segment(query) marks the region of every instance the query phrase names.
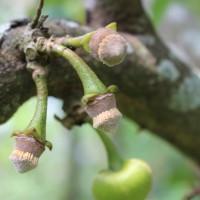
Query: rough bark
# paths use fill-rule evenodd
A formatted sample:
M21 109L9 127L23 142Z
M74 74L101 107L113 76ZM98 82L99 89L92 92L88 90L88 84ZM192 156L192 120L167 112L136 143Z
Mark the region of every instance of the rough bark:
M87 55L81 50L77 51L107 85L115 84L119 86L120 92L117 96L117 100L119 108L125 116L135 121L142 127L150 130L170 142L199 163L200 161L200 154L199 150L200 142L200 123L198 123L200 116L200 81L197 70L194 72L191 68L180 61L165 47L156 34L142 8L139 1L131 1L128 6L133 8L123 14L119 15L120 7L125 9L127 1L108 1L99 1L98 10L95 14L92 23L97 17L99 12L107 20L95 21L104 24L113 21L117 21L119 25L120 30L124 32L124 36L127 40L129 48L127 57L123 63L111 69L94 60L91 56ZM10 118L22 103L35 94L34 84L31 78L31 74L25 69L26 63L25 56L22 50L22 38L25 27L22 23L12 28L4 35L1 42L0 53L0 123L4 122ZM63 99L65 104L64 108L67 112L74 101L78 101L83 93L81 84L77 76L68 63L55 55L49 56L49 70L50 70L48 82L50 95ZM62 20L51 20L46 25L49 29L48 34L58 36L67 35L79 35L89 31L91 28ZM130 18L128 24L123 21L128 16ZM117 5L112 10L110 5ZM106 6L108 9L101 9Z

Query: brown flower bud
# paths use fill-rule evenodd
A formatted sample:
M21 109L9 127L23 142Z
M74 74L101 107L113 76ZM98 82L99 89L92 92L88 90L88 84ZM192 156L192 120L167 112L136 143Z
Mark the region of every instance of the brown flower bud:
M37 167L38 162L39 158L43 152L44 152L45 148L44 144L35 139L33 136L27 136L22 134L18 136L15 139L14 149L9 158L12 162L15 168L18 173L24 173L29 171Z
M116 104L115 95L111 93L106 93L108 94L103 94L94 98L92 101L88 102L86 107L86 111L90 116L93 120L93 127L101 130L104 131L112 133L116 131L117 128L122 115L116 107Z
M94 32L94 33L90 41L90 47L91 53L95 59L99 60L100 61L109 66L113 66L118 64L122 62L126 56L127 46L126 42L122 36L121 36L116 32L111 29L107 28L101 28Z

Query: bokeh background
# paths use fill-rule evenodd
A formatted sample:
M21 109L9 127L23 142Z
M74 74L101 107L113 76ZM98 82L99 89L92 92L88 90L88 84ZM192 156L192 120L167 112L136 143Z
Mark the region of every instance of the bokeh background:
M40 160L38 168L26 174L17 174L13 168L8 158L13 148L13 139L9 137L13 130L20 130L24 129L33 115L36 102L35 97L24 103L8 122L0 126L0 200L42 200L46 199L51 200L93 200L91 189L92 180L97 172L101 169L107 167L105 151L101 142L94 130L87 124L80 127L75 127L70 131L66 129L58 122L54 118L55 114L60 117L66 116L62 109L62 101L53 97L49 97L47 126L47 139L53 143L53 148L52 152L46 150ZM176 149L147 130L141 130L137 124L124 117L121 122L118 132L113 136L113 140L123 156L127 158L133 157L143 159L149 163L153 170L154 182L153 188L147 200L181 200L186 193L199 182L200 173L193 163ZM197 66L200 62L200 0L144 0L144 4L152 21L161 37L177 56L192 66ZM44 13L49 14L51 18L59 17L75 20L83 24L86 18L84 6L89 6L93 3L92 0L85 1L81 0L46 0L45 4ZM33 0L0 0L0 23L3 24L10 20L26 17L31 17L34 13L37 1ZM200 199L198 197L193 200Z

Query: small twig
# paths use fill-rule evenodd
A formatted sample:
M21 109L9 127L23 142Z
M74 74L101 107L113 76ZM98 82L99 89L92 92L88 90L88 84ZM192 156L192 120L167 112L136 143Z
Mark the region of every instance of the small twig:
M30 24L30 28L34 29L37 25L41 14L42 9L44 4L44 0L40 0L39 3L36 14L35 15L33 19Z
M44 21L48 18L48 15L42 15L39 20L35 28L39 28L43 26Z
M191 189L193 190L189 192L183 199L184 200L192 200L194 197L199 196L200 196L200 186L197 187L193 189Z

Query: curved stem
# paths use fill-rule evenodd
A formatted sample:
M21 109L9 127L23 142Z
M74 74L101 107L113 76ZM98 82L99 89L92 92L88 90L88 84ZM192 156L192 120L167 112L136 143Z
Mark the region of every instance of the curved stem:
M71 50L61 45L55 44L54 42L51 47L52 52L54 52L63 57L67 59L73 67L78 74L82 82L84 90L84 94L87 95L87 94L102 93L106 93L107 90L106 87L99 79L96 75L84 61L75 53Z
M106 150L108 159L108 163L109 169L115 171L117 170L122 166L123 160L119 154L116 148L112 142L111 141L106 134L107 133L104 133L98 130L96 130L104 145Z
M82 45L81 43L84 37L84 36L73 37L69 37L65 36L66 37L59 38L57 39L58 43L59 43L65 46L71 46L77 48L81 47Z
M37 90L37 103L35 112L33 117L31 121L25 130L29 129L30 128L35 128L40 138L44 140L46 139L46 120L47 106L48 92L46 80L46 73L47 73L44 68L40 67L37 67L34 72L36 71L36 69L38 74L34 76L34 73L33 74L33 78L35 82Z
M89 47L90 40L94 32L89 32L91 33L88 33L84 35L76 37L70 37L66 36L61 38L58 38L55 40L57 44L60 44L64 46L71 46L76 48L80 48L81 47L88 53L90 53L90 45Z

